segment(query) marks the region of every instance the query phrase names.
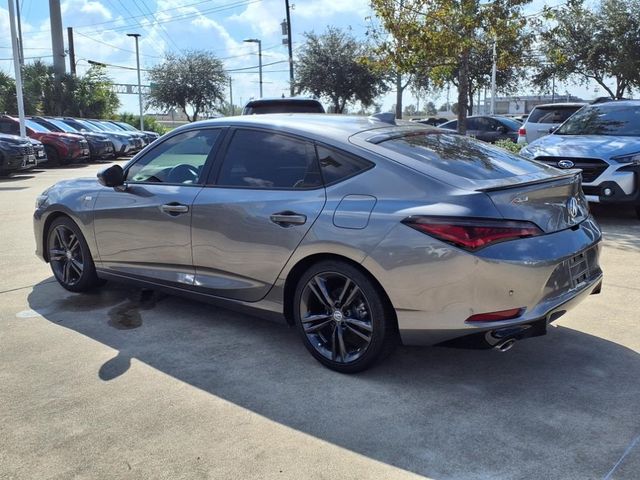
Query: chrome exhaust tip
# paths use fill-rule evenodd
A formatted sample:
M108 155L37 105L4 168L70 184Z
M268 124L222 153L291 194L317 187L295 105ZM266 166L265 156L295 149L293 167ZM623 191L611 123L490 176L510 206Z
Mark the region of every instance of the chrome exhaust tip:
M510 338L496 345L494 348L495 349L501 352L506 352L512 348L516 342L515 338Z

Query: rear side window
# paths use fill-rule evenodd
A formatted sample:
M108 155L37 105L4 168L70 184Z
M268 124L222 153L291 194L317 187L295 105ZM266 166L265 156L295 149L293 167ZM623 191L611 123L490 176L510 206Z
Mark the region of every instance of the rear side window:
M246 106L243 112L244 115L279 113L325 113L324 109L320 103L316 101L285 101L255 102Z
M498 179L539 172L541 167L535 163L501 149L482 142L475 141L467 137L453 134L417 132L378 143L378 145L403 155L413 160L418 161L459 177L476 180Z
M572 115L582 107L577 106L575 107L537 107L531 112L527 120L528 123L534 123L557 124L562 123L568 119Z
M217 184L223 186L268 189L302 189L315 188L323 185L312 143L307 142L283 135L264 131L246 130L237 130L234 135L228 147L222 165Z
M326 184L332 184L344 180L368 169L374 165L363 159L344 154L335 150L321 146L317 146L317 152L323 177Z

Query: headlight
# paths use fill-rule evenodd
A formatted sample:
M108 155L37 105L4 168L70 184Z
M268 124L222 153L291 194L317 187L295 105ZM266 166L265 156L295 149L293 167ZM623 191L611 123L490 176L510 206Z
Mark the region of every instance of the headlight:
M640 165L640 152L630 154L621 156L613 157L612 156L612 160L613 160L620 163L628 163L636 165Z

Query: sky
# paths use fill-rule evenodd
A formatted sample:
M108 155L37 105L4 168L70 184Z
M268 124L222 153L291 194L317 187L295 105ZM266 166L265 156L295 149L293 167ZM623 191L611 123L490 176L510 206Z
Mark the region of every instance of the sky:
M137 83L134 38L126 37L126 33L140 33L141 68L146 69L162 61L165 54L197 49L209 50L222 59L227 70L247 69L230 73L233 84L234 103L238 106L259 95L257 44L242 42L249 37L262 40L264 96L279 96L289 94L287 48L282 43L281 23L285 17L285 0L62 0L61 5L66 49L66 27L73 27L77 69L80 75L89 67L88 60L110 64L107 73L115 83ZM322 32L329 26L350 29L354 36L364 39L372 14L368 0L290 0L294 55L304 40L304 32ZM48 0L16 0L20 3L25 58L28 63L33 57L52 62ZM0 70L14 76L7 2L0 2ZM563 94L567 91L584 98L592 98L604 94L593 85L587 88L560 84L557 92ZM121 111L138 112L137 95L120 95ZM556 6L563 0L535 0L524 9L529 15L541 11L544 5ZM395 103L395 94L391 91L381 101L384 111ZM430 99L438 106L446 101L446 94L421 99L421 104ZM404 105L417 102L410 92L405 92ZM143 70L142 85L149 84ZM539 93L522 90L519 95Z

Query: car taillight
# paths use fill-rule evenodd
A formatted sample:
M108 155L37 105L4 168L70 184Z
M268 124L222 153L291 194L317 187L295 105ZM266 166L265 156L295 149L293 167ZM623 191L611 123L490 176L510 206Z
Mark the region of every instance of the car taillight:
M493 243L542 235L542 230L532 222L523 221L499 220L490 220L479 218L442 217L426 216L412 216L401 221L406 225L428 235L466 250L473 251L483 248Z
M525 309L526 308L514 308L514 309L471 315L465 322L483 322L500 321L514 319L522 315Z
M518 131L518 135L521 136L526 136L526 128L522 127L520 127Z

